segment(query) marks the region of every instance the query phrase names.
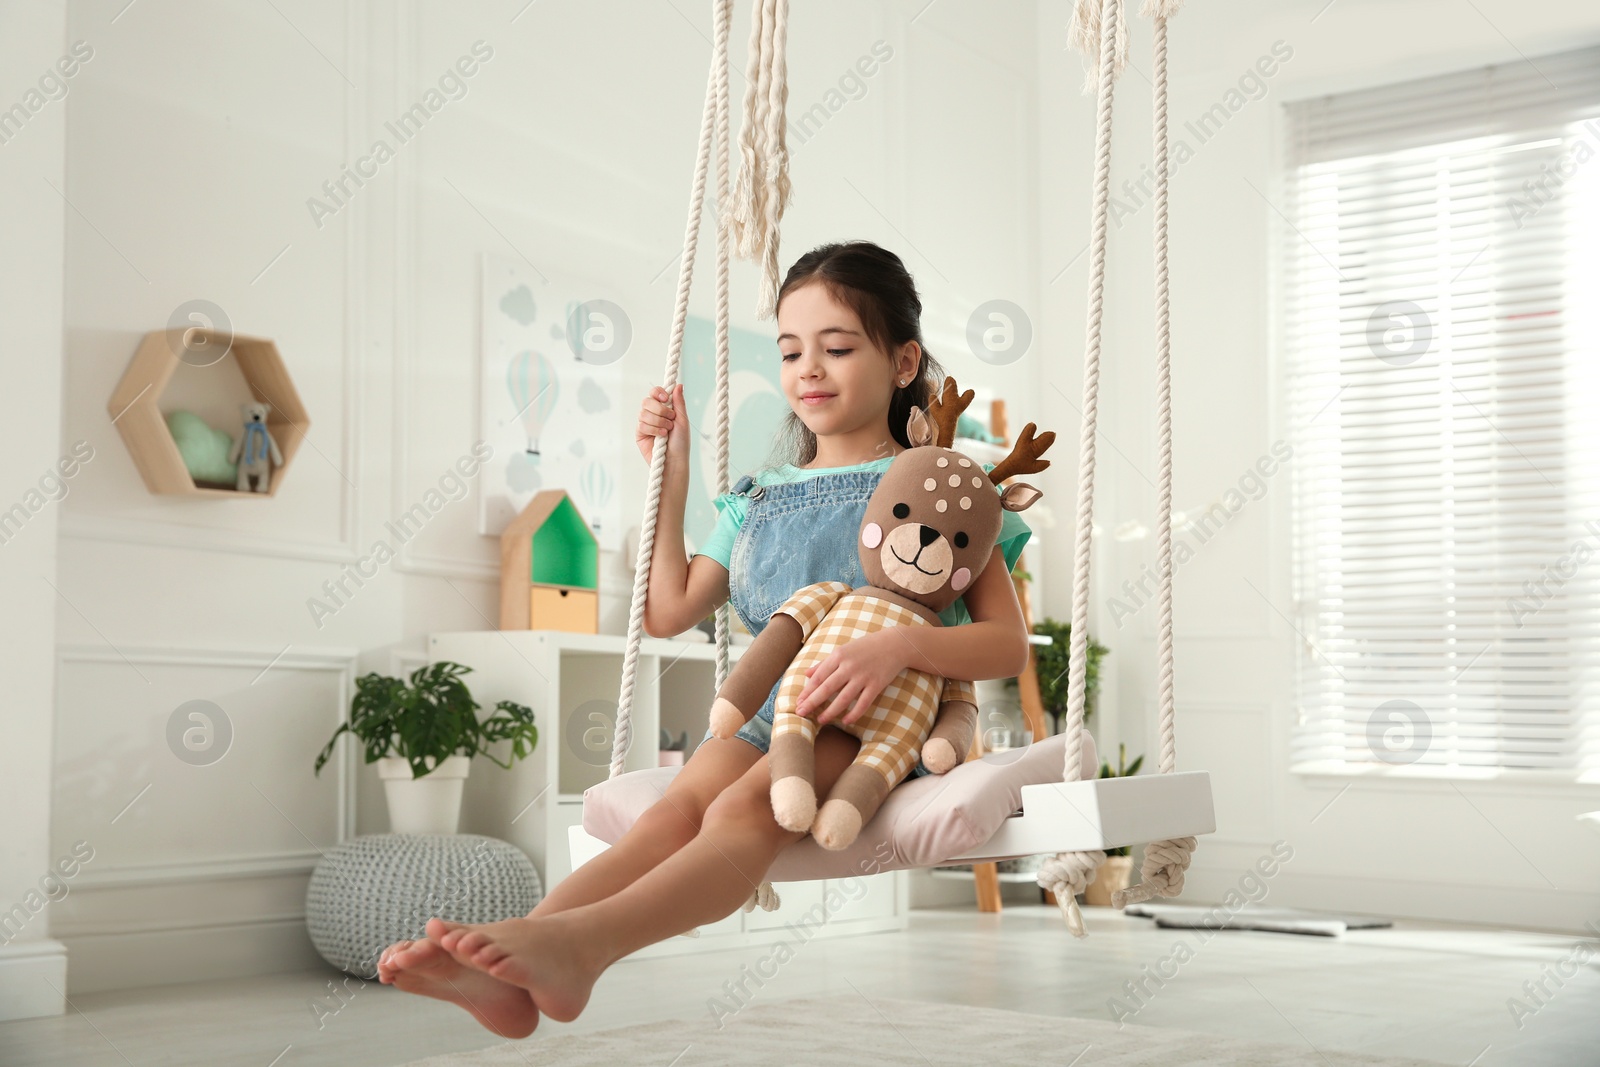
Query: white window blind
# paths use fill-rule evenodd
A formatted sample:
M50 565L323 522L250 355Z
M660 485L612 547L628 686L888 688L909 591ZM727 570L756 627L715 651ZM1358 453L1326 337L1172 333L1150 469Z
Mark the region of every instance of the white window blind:
M1600 47L1287 104L1284 319L1290 433L1298 712L1292 759L1301 770L1352 770L1411 765L1423 773L1481 776L1512 768L1595 776L1600 725L1600 130Z

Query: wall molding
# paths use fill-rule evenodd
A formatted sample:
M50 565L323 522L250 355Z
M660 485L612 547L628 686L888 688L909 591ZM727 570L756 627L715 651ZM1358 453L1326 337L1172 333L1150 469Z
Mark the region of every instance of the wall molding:
M358 649L329 647L298 651L255 646L197 646L169 643L163 644L109 646L72 644L57 646L57 669L72 663L152 664L157 666L289 670L335 673L338 677L338 714L329 731L345 720L357 667ZM254 877L275 877L306 873L322 854L314 845L312 850L241 855L217 860L191 860L138 864L105 865L81 871L74 885L93 891ZM347 743L328 762L337 769L336 845L354 837L357 780L356 745Z
M266 853L222 859L171 863L129 864L97 871L85 867L73 880L74 890L91 891L210 881L223 881L247 878L309 875L324 854L317 849L276 853Z
M165 930L98 933L65 939L72 958L71 994L247 977L326 966L307 937L304 917L286 914L217 924L191 923Z
M124 644L115 649L97 644L64 644L57 647L57 658L62 661L81 662L121 661L125 657L130 660L163 665L194 666L288 666L304 670L353 669L360 650L344 647L325 646L290 652L265 646L212 646L177 643L153 643L142 645Z
M501 574L498 562L461 558L402 553L393 564L393 569L408 574L427 577L454 578L498 583Z
M74 924L73 929L63 936L78 944L87 939L133 936L168 933L194 934L198 932L240 930L305 921L305 912L302 908L297 911L253 914L249 916L219 921L196 921L190 918L179 917L128 922L119 920L113 925L108 922Z
M144 520L78 516L64 511L60 518L60 537L65 540L109 542L114 544L141 545L190 551L208 551L234 555L261 556L307 562L353 563L359 556L354 542L298 541L214 528Z
M65 508L59 518L59 535L62 539L134 544L311 562L351 563L360 557L362 513L359 486L362 455L362 410L359 402L366 342L365 303L360 289L367 274L368 245L364 223L369 212L363 198L354 199L344 235L344 328L341 340L342 395L339 399L342 424L338 462L340 540L332 541L274 537L180 521L204 512L183 508L173 499L173 521L121 517L116 514L82 515ZM343 92L344 120L341 158L352 159L370 122L364 95L348 84ZM364 43L366 29L361 4L346 2L345 14L344 69L365 74L368 69L357 43ZM110 432L109 415L101 407L96 416L107 420L103 427ZM301 458L302 463L323 461L321 456ZM276 337L278 331L269 329L260 332Z

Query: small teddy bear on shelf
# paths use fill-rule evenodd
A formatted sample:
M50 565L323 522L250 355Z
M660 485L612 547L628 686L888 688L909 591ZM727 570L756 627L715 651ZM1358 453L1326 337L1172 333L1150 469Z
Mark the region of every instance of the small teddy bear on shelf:
M244 423L243 431L230 450L228 460L237 463L237 491L269 492L272 467L282 467L284 460L279 447L267 427L267 413L270 406L262 401L241 404Z
M910 446L895 457L868 501L858 537L859 560L868 583L855 589L837 580L806 586L780 606L725 679L708 716L714 736L728 738L750 719L780 679L769 751L772 808L779 824L795 833L809 830L822 847L835 851L851 844L920 755L930 771L943 774L964 759L976 728L976 709L963 699L951 699L944 678L908 666L896 677L857 721L831 723L861 739L859 752L819 808L814 786L817 721L794 712L810 668L856 636L888 627L941 626L939 614L971 587L990 560L1005 511L1021 512L1043 496L1038 489L1020 481L1001 487L1005 478L1044 470L1049 462L1040 458L1055 438L1053 431L1034 437L1035 425L1029 422L1006 458L990 472L950 446L959 414L974 398L971 390L958 395L954 379L947 377L943 393L925 412L913 406L907 423Z

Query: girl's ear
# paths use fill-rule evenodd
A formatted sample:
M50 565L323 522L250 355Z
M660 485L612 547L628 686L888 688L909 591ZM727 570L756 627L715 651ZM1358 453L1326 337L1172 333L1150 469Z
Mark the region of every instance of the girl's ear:
M911 447L929 446L935 443L937 428L927 414L920 408L914 405L910 409L907 426L907 437Z

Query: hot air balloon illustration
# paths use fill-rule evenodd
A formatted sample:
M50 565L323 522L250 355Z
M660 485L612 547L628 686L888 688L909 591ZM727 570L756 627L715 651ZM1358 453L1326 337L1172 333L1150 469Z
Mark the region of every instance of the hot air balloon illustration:
M613 482L608 466L599 460L590 460L584 464L579 480L579 489L587 504L584 510L588 514L595 517L591 519L590 526L598 537L600 530L600 522L597 516L608 502L613 490Z
M559 398L559 383L553 367L543 354L532 350L525 350L512 357L507 366L507 387L509 396L526 433L527 440L526 453L539 456L538 440L550 415L554 410Z

